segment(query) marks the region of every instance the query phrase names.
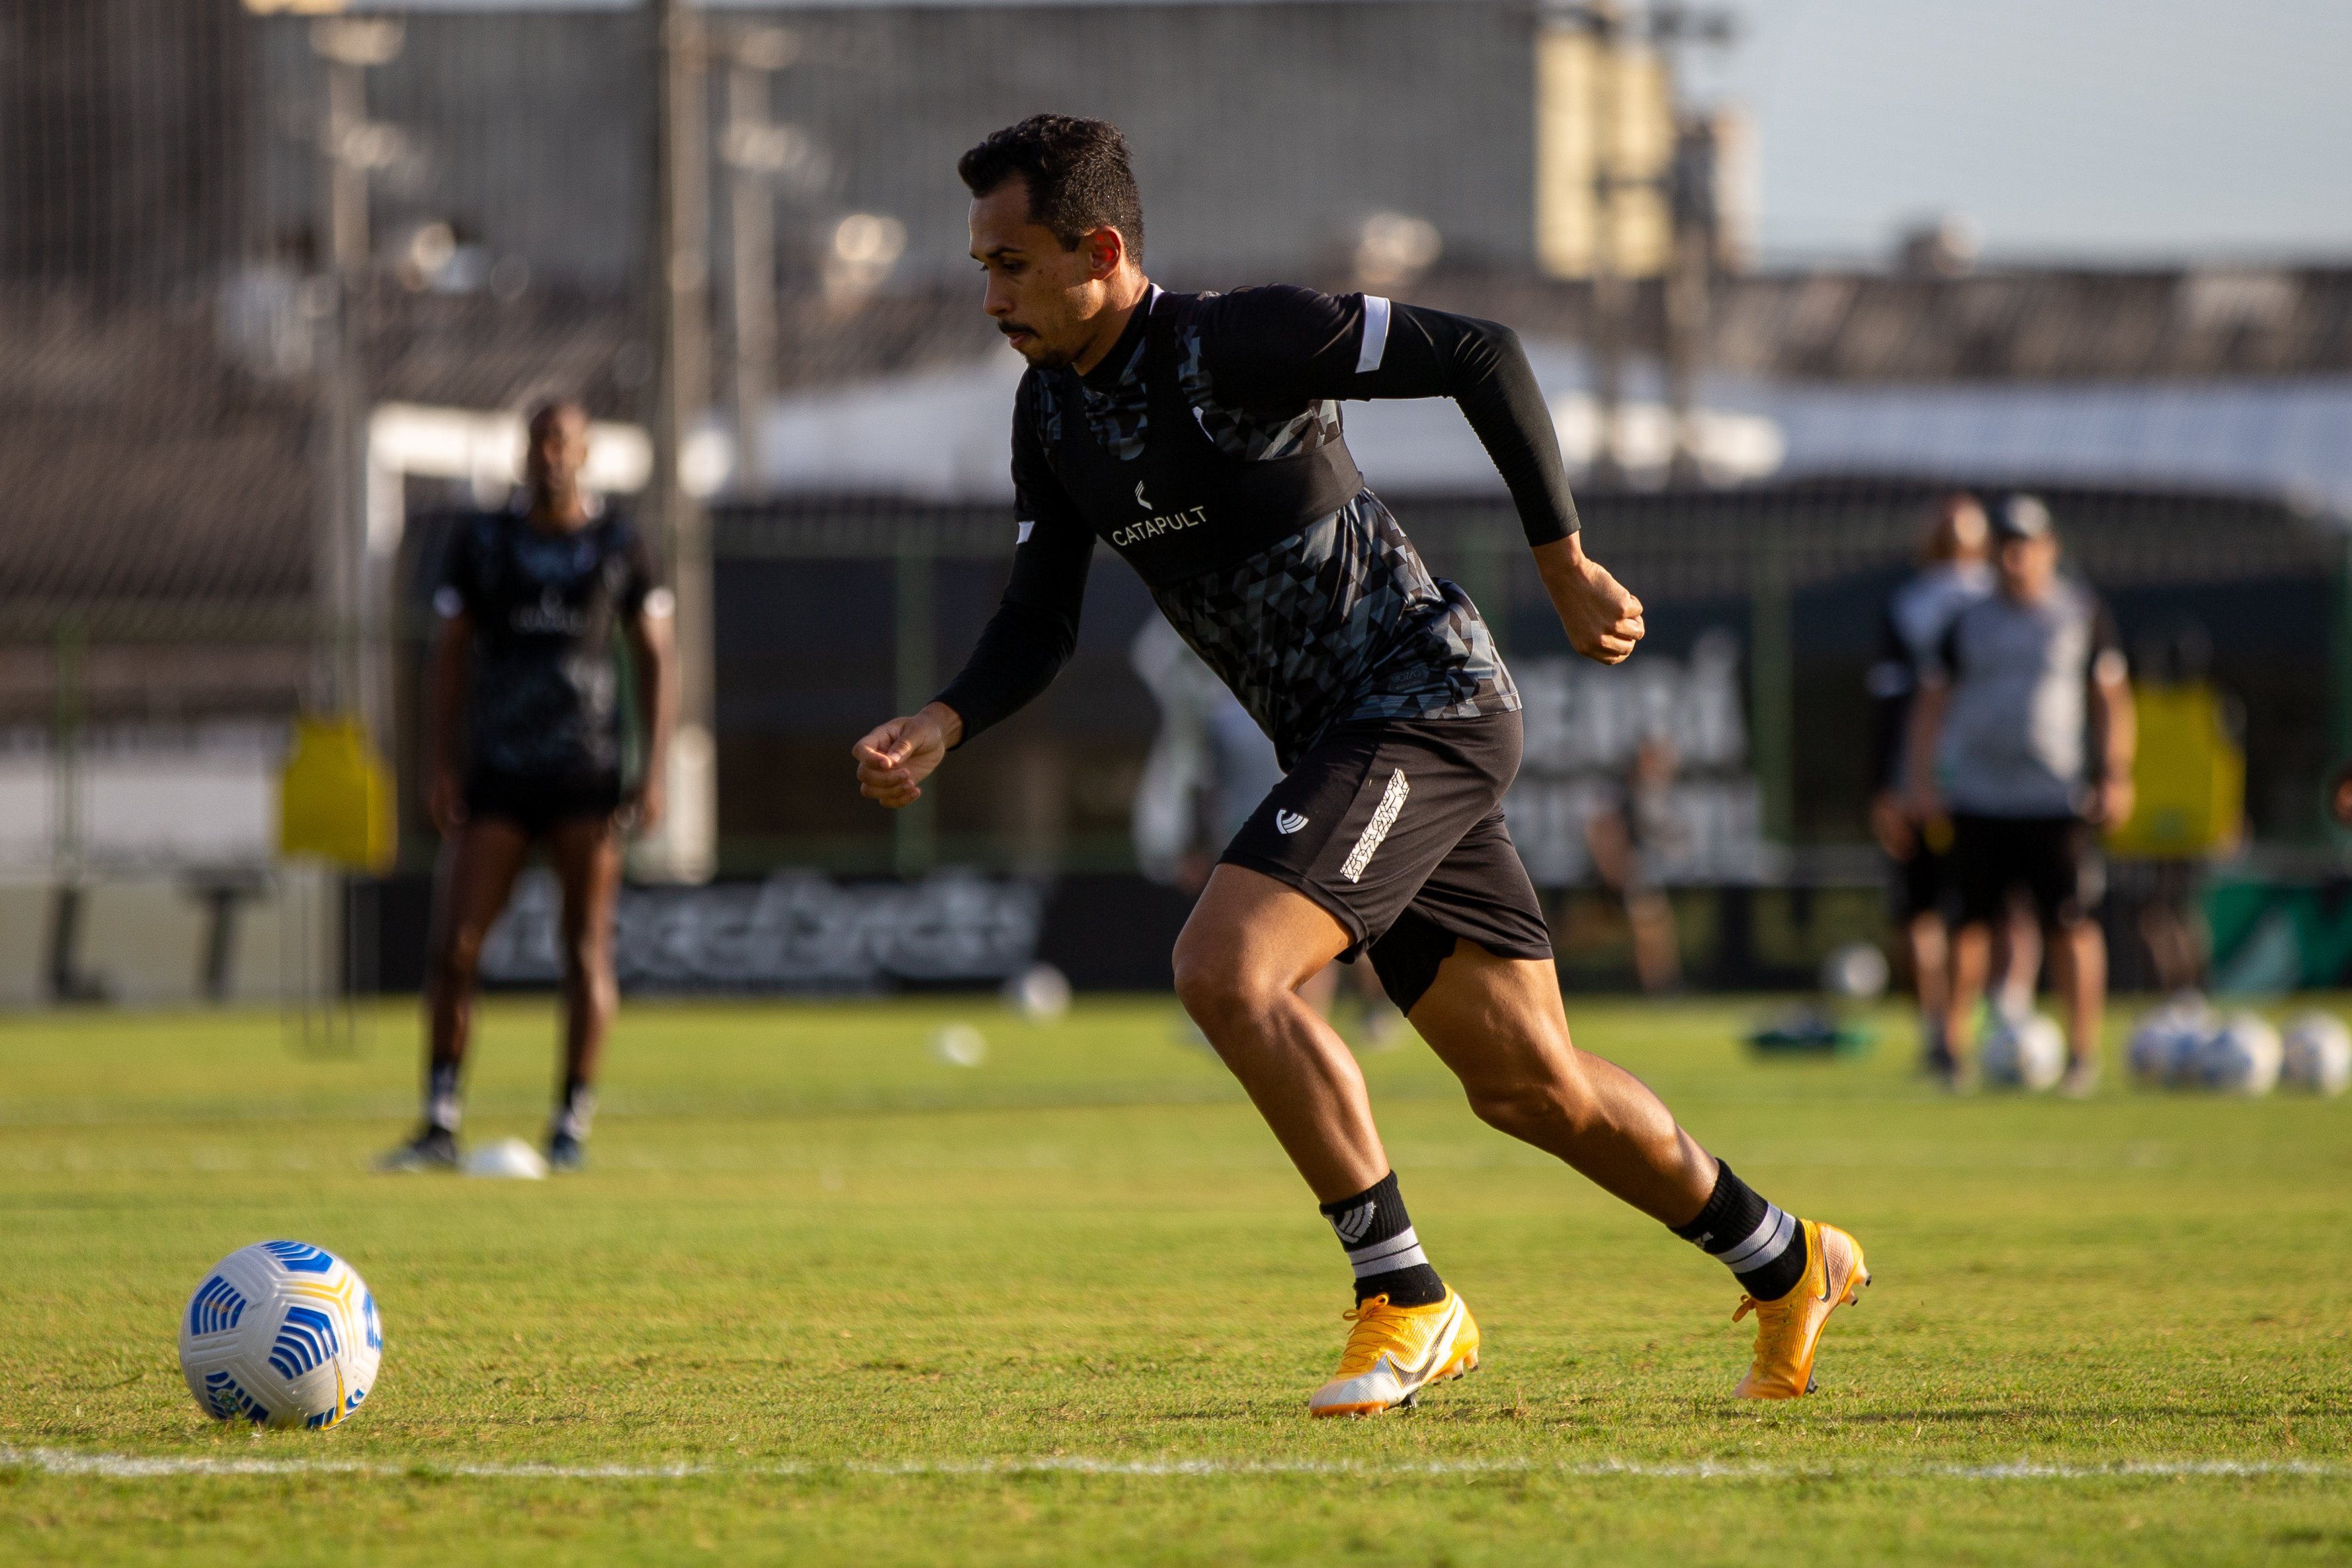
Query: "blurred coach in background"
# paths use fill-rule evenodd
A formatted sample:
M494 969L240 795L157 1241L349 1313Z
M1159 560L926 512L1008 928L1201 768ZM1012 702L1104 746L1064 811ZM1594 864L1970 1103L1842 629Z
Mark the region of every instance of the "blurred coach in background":
M1960 903L1945 1025L1957 1083L1966 1071L1968 1027L1989 969L1991 925L2015 890L2030 894L2048 937L2053 976L2067 998L2070 1060L2063 1090L2080 1096L2096 1087L2098 1032L2105 1002L2106 952L2094 913L2105 889L2096 831L2129 817L2136 726L2125 660L2111 616L2089 588L2058 573L2059 544L2046 507L2035 497L2014 495L1992 513L1999 591L1958 612L1921 674L1912 720L1909 769L1914 821L1927 821L1948 811L1953 823L1952 871Z

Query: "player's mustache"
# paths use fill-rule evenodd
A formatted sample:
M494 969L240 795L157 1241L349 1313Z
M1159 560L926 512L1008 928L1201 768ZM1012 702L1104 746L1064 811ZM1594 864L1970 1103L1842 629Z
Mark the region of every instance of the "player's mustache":
M1023 334L1035 335L1035 329L1027 324L1015 321L1000 320L998 324L1000 331L1008 337Z

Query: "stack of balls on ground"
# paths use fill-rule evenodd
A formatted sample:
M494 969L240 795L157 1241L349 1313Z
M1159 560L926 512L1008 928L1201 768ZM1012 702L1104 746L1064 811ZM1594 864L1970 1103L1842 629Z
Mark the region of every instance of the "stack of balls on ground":
M2298 1012L2276 1026L2253 1011L2218 1012L2202 997L2185 993L2154 1010L2140 1022L2127 1043L2127 1062L2133 1079L2148 1087L2186 1088L2242 1096L2260 1096L2280 1086L2326 1096L2339 1094L2352 1082L2352 1032L2337 1017L2315 1010Z
M206 1273L184 1310L180 1328L180 1360L187 1384L201 1408L216 1420L277 1427L320 1428L334 1426L358 1409L374 1385L383 1348L381 1324L372 1293L350 1264L322 1249L297 1240L258 1242L229 1254Z

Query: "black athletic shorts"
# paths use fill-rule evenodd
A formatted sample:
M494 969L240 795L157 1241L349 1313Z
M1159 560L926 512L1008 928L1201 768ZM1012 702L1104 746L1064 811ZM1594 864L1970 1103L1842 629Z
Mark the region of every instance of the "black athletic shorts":
M1906 925L1921 915L1933 914L1950 919L1952 883L1949 853L1930 847L1923 835L1915 838L1911 855L1890 862L1889 902L1892 917L1899 925Z
M2001 917L2012 890L2025 889L2045 925L2072 926L2088 916L2105 895L2105 870L2091 825L2075 817L2011 818L1955 814L1955 840L1950 857L1964 924L1988 923Z
M1254 812L1220 858L1291 885L1335 915L1350 934L1349 960L1367 949L1391 1000L1409 1013L1460 937L1504 958L1550 959L1554 955L1541 905L1506 827L1500 800L1520 766L1521 716L1514 712L1470 718L1368 721L1339 726L1304 756Z
M610 818L619 808L624 794L618 774L546 775L542 776L507 774L485 770L472 773L466 785L466 806L471 819L496 818L510 821L536 838L561 822L582 818Z

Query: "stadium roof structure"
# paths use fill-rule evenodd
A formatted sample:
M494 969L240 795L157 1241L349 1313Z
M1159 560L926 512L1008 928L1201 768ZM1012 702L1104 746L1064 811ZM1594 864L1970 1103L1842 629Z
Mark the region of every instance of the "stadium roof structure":
M1699 419L1702 460L1716 482L1875 475L2240 491L2352 514L2352 268L2111 273L2036 271L1948 280L1831 274L1738 278L1720 290ZM1001 350L974 349L970 300L940 298L937 335L924 334L917 301L900 301L891 373L860 375L839 340L802 362L766 421L763 467L751 487L784 493L882 492L973 499L1008 497L1003 424L1019 363ZM1418 301L1511 322L1525 337L1573 466L1590 460L1596 420L1581 340L1590 331L1589 291L1538 280L1438 276L1414 293ZM1349 407L1348 418L1374 483L1397 491L1499 492L1500 483L1465 425L1442 407L1382 403ZM1635 365L1622 416L1625 462L1637 479L1663 477L1670 436L1654 361ZM1637 301L1637 327L1655 341L1655 291Z

